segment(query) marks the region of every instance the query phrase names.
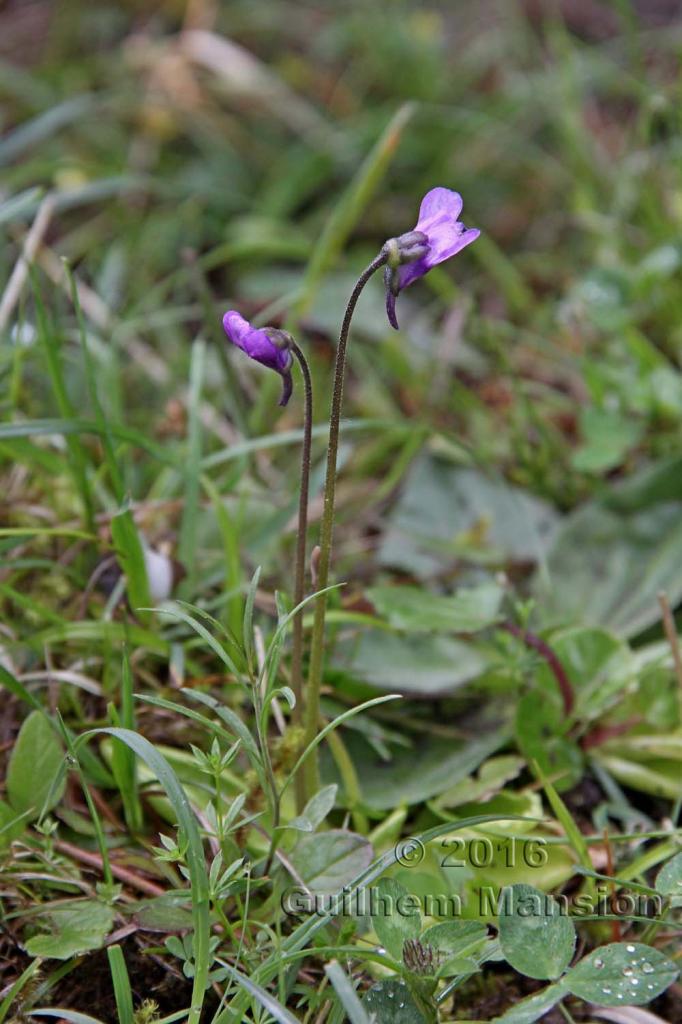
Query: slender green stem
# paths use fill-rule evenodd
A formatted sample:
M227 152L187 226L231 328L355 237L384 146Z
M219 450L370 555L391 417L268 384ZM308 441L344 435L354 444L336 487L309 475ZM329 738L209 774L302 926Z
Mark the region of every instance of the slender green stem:
M291 348L300 366L304 387L304 411L298 519L295 564L294 597L294 608L303 602L305 587L306 550L312 437L313 399L312 381L308 362L298 345L292 341ZM293 715L294 723L299 727L302 723L303 695L302 668L303 658L303 609L294 616L291 673L291 683L296 701ZM296 781L297 808L299 813L304 809L305 797L302 775Z
M350 327L357 302L365 286L374 273L387 262L388 255L382 250L360 275L348 302L341 329L336 357L333 389L330 414L330 423L323 510L320 539L320 552L317 570L316 590L324 590L328 584L333 532L337 458L344 383L347 345ZM326 592L316 598L305 712L304 741L305 747L314 740L319 722L319 708L324 649L324 633L327 598ZM305 792L307 799L311 798L319 788L319 773L317 753L306 762L304 773Z
M313 401L311 375L307 361L299 346L294 341L291 348L300 365L304 384L304 416L297 535L295 563L294 608L304 600L305 582L307 525L311 460ZM296 697L295 720L300 723L302 708L302 684L303 614L301 609L295 616L293 622L293 638L291 676L292 688Z

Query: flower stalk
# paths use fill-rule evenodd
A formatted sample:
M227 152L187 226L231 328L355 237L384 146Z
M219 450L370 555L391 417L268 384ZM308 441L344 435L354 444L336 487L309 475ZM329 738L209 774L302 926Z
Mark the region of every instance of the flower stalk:
M376 271L387 263L389 254L384 248L365 269L357 280L345 311L337 348L330 414L330 421L323 510L320 537L316 589L324 591L328 584L333 534L337 459L348 340L351 323L358 300L367 283ZM304 748L313 742L317 733L320 714L320 697L324 650L324 633L327 602L327 593L320 593L315 602L314 617L311 641L310 662L305 708ZM306 761L303 768L305 800L310 800L319 788L319 770L317 752Z

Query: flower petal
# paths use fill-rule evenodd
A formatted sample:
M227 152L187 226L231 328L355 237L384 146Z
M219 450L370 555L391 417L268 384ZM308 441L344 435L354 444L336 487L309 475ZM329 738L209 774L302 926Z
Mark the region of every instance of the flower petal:
M293 388L293 380L290 370L280 371L282 379L282 393L278 404L281 406L286 406L292 394Z
M424 196L420 208L417 226L416 230L423 230L428 233L421 225L436 218L445 217L453 221L457 220L463 208L463 201L460 194L452 190L442 187L437 187L432 189Z
M427 273L435 263L428 262L430 254L427 255L414 262L401 266L398 270L399 289L402 290Z
M386 292L386 312L390 324L394 329L399 330L399 324L397 320L395 305L396 307L396 297L387 287Z
M429 236L430 249L424 259L430 269L445 260L450 258L477 239L481 232L477 229L468 229L460 222L453 223L444 221L434 226L431 230Z
M230 310L223 315L223 328L229 340L238 347L245 351L245 338L252 329L250 324L236 311Z
M400 290L405 288L424 275L435 266L455 255L478 238L480 234L479 229L465 229L461 223L457 222L453 225L439 225L434 242L428 253L420 259L412 263L401 266L398 271L398 277Z
M251 358L270 368L281 371L281 352L264 331L252 328L245 340L244 349Z
M223 326L229 340L254 360L280 373L290 367L290 354L276 346L264 331L254 328L237 311L228 311L223 318Z

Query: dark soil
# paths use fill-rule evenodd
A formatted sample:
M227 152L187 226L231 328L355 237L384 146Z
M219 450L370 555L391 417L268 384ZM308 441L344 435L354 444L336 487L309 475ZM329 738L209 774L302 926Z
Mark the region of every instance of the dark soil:
M88 1013L107 1024L119 1024L107 953L104 949L84 956L70 972L40 997L40 1004ZM128 938L121 943L129 974L135 1010L147 1000L156 1004L158 1016L164 1016L190 1005L192 982L146 950L137 938ZM202 1017L203 1022L210 1021L218 1005L216 996L208 992ZM58 961L45 961L39 983L46 981L51 971L60 966ZM16 959L26 961L15 966L19 968L17 974L31 962L18 950ZM22 1021L21 1004L16 1004L12 1020ZM33 1005L36 986L24 992L24 1002L28 997Z

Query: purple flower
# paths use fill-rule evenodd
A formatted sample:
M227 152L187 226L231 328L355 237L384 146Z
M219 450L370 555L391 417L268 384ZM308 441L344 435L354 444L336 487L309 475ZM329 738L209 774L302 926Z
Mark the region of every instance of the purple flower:
M427 193L421 203L418 220L414 230L385 244L389 257L385 272L386 292L386 306L389 322L396 330L398 326L395 309L395 300L399 293L438 264L450 258L479 237L480 231L476 229L466 229L464 224L458 220L464 203L458 193L443 187L436 187Z
M293 357L290 349L291 339L287 332L271 328L256 329L236 311L230 310L223 315L223 327L229 341L246 353L249 357L280 374L283 382L283 389L279 404L284 407L292 396L292 381L291 368Z

